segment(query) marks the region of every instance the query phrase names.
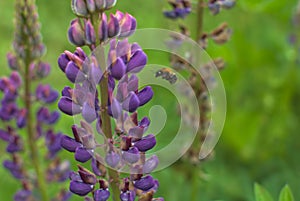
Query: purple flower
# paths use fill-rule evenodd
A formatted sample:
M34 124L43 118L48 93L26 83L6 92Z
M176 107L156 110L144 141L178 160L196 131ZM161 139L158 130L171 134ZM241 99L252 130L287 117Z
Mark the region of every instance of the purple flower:
M153 187L154 187L155 183L155 182L152 176L148 175L146 176L145 176L140 179L133 182L135 187L141 190L146 191L147 191Z
M81 113L82 109L83 108L79 105L73 102L71 98L64 96L59 100L58 105L59 109L66 114L70 115L70 116Z
M39 84L37 88L36 89L36 97L37 99L42 101L46 103L52 103L56 101L58 97L58 92L52 89L51 89L50 85L45 85Z
M83 147L77 147L75 151L75 159L80 162L84 163L91 159L92 157L91 153L85 148Z
M110 198L110 193L108 189L99 189L95 191L94 194L94 200L97 201L104 201L108 200L109 196Z
M113 151L112 151L108 153L107 154L105 158L106 163L111 167L113 168L117 167L118 163L119 165L120 159L120 155L117 153Z
M123 109L130 112L134 112L139 106L140 105L140 101L138 97L134 92L130 92L125 100L123 101L122 106Z
M94 185L83 183L85 182L76 181L72 181L70 182L70 186L69 188L71 192L80 196L84 196L91 192L93 190L94 186Z
M81 143L76 141L75 139L71 138L68 136L64 135L63 137L62 135L61 142L61 146L65 149L71 152L75 152L78 147L82 146L82 144Z
M26 190L22 189L23 190L19 190L14 196L14 201L27 201L30 197L32 193L30 190Z
M124 191L126 192L121 192L120 197L121 201L134 201L136 196L136 193L133 191Z
M144 105L152 99L153 95L153 91L151 87L150 86L146 86L145 88L138 92L137 96L138 96L140 102L139 106L143 106Z
M124 151L122 152L122 156L123 160L125 160L127 162L132 164L138 162L139 158L140 160L140 155L139 150L135 147L131 147L128 151Z
M69 41L75 45L76 46L80 46L78 47L85 45L85 35L84 30L83 30L81 25L79 19L76 19L71 22L71 25L68 31L68 35ZM79 0L82 1L84 2L84 0Z
M46 145L48 149L50 158L53 158L61 149L61 140L63 135L60 133L56 134L51 130L49 130L46 135L45 137L46 143Z
M132 143L133 145L134 146L138 148L140 152L145 152L153 148L156 144L156 140L154 135L152 134L150 134L137 141Z

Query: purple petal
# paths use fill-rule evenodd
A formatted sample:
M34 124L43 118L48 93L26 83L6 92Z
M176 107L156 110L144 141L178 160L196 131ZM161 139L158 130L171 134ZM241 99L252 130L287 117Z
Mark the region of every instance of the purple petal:
M130 59L127 65L127 72L133 73L137 73L141 71L147 63L147 55L141 50L137 50Z
M94 194L94 200L97 201L104 201L108 200L108 199L110 196L110 192L107 190L101 189L99 189L95 191Z
M113 99L110 107L111 109L111 113L112 117L117 118L115 119L119 118L120 114L121 116L122 108L119 102L114 98Z
M123 61L119 58L116 58L118 59L114 62L116 63L111 64L110 70L111 72L111 74L115 79L120 80L126 72L126 67Z
M11 136L7 131L0 129L0 139L5 140L3 141L9 142L11 138Z
M99 35L98 36L101 42L102 41L106 41L108 37L108 30L107 19L107 15L106 17L105 13L102 14L102 19L100 24L99 27L99 32L98 30L99 34L98 32Z
M153 91L151 87L149 86L147 86L139 92L138 93L137 95L139 99L140 103L139 107L140 106L142 106L151 100L153 96Z
M91 159L92 157L92 156L86 149L82 147L78 147L77 149L76 147L75 154L75 159L80 162L84 163Z
M114 168L119 164L120 159L120 155L114 152L111 152L107 153L107 154L105 158L106 163L111 167Z
M87 6L84 0L72 0L72 5L71 3L72 9L72 10L76 15L81 16L86 16L88 15Z
M88 102L84 102L83 106L82 107L82 115L85 120L89 123L93 122L97 117L97 115L94 107L89 104Z
M159 160L157 156L155 155L152 156L148 159L146 161L143 166L143 172L144 174L148 174L152 172L157 166L159 162Z
M144 137L140 140L133 143L133 145L139 149L139 151L144 152L145 152L153 148L156 144L156 140L154 135L152 134L150 134L145 137Z
M121 201L134 201L136 196L136 195L134 191L128 191L124 192L121 192L120 197Z
M149 175L147 175L136 181L134 181L134 186L139 189L145 191L146 191L152 188L153 186L154 188L155 183L153 177Z
M65 70L66 75L69 80L74 83L82 82L86 79L86 75L81 71L80 70L76 65L74 62L69 62Z
M118 19L112 14L110 14L110 20L108 22L108 37L112 38L118 35L120 31L120 28Z
M67 97L63 96L60 100L58 104L59 109L63 112L67 114L72 116L73 115L78 114L80 113L82 109L81 106L74 103L73 103L72 99L71 99Z
M90 20L88 20L85 25L85 30L86 42L89 44L94 44L96 40L96 34L93 26Z
M140 158L140 154L138 149L135 147L130 148L128 151L123 151L122 156L123 159L127 162L132 164L138 162L139 158Z
M82 182L75 181L71 181L70 183L70 187L69 188L71 192L80 196L84 196L91 192L93 190L94 186L90 184L86 184Z
M133 92L130 92L129 94L122 104L123 109L130 112L133 112L139 107L140 103L138 96Z
M71 22L71 26L68 31L68 35L69 41L75 45L80 47L81 46L85 45L85 34L81 27L79 23L80 23L78 19L76 19Z
M82 146L81 143L77 142L75 139L71 138L68 136L64 135L61 139L61 143L60 141L62 147L67 150L71 152L75 152L78 147Z

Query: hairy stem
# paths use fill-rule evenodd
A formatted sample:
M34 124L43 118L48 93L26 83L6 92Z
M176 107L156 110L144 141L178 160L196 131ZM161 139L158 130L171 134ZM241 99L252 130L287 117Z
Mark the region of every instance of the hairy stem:
M198 0L197 9L197 29L196 42L200 43L199 42L200 37L201 38L203 30L203 22L204 6L203 8L204 1L202 0Z
M107 139L112 139L112 132L111 121L110 116L109 116L107 111L108 99L109 94L108 91L108 74L107 70L105 70L103 74L103 77L100 83L100 87L101 107L101 114L100 112L102 123L102 129ZM119 201L120 199L119 180L119 174L116 170L108 168L108 173L110 184L110 185L112 192L112 196L114 201ZM106 69L106 62L105 57L104 47L101 44L101 46L97 48L97 54L96 56L100 66L102 69Z
M25 60L25 72L24 77L25 83L25 106L27 110L26 119L27 124L26 125L27 135L27 139L30 152L30 159L35 171L37 182L37 186L39 191L41 195L41 200L44 201L48 201L49 199L47 193L47 189L43 172L41 167L40 164L38 152L38 147L36 139L36 133L33 127L32 109L31 90L31 84L30 67L29 69L30 63L30 53L31 52L27 51L27 57Z
M203 81L200 75L197 75L197 80L194 86L192 86L198 98L198 105L200 113L200 117L199 128L195 139L192 145L192 155L196 154L193 152L198 151L200 151L201 144L201 140L203 133L203 128L205 123L206 117L204 112L206 107L205 102L204 102L200 100L200 96L206 89L205 83ZM203 0L199 0L197 6L197 26L196 41L199 45L202 35L203 31L204 9L203 6L204 1Z

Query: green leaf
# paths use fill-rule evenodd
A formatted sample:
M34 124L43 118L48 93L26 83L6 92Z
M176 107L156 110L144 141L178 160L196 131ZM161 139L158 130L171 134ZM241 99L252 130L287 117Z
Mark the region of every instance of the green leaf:
M256 201L273 201L273 199L268 191L260 185L256 183L255 182L254 188Z
M287 185L285 185L282 189L279 196L279 201L294 201L294 198L291 190L289 186Z

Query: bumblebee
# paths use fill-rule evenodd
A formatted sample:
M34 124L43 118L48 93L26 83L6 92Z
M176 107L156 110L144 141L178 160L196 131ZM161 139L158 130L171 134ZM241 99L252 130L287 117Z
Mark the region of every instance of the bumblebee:
M158 70L155 75L155 77L162 77L162 79L164 79L168 81L169 81L170 84L174 84L177 80L177 78L176 73L171 70L172 69L167 68L163 68L159 70Z

